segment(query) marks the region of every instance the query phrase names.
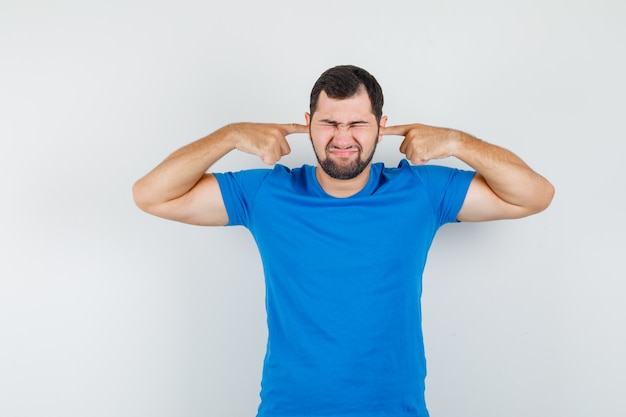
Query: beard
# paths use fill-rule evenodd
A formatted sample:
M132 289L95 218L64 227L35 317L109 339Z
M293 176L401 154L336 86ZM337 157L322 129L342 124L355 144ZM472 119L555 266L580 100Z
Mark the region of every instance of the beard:
M358 150L356 159L351 161L337 161L328 157L323 160L314 149L316 157L320 166L326 174L335 179L346 180L355 178L365 170L372 160L378 141L374 141L374 147L370 154L363 159L362 155L363 151L362 147L359 145L354 145ZM325 149L326 155L332 147L331 145L327 145Z

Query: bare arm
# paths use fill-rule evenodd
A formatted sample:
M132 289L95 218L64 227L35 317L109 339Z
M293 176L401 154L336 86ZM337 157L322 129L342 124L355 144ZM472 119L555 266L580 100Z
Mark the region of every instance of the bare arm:
M554 186L543 177L534 171L516 155L505 149L488 143L460 131L417 124L386 127L383 134L406 136L399 149L412 163L419 164L435 159L453 156L461 160L477 171L468 191L465 201L457 217L460 221L480 221L519 218L537 213L548 207L554 195Z
M133 197L138 207L147 212L168 219L198 225L224 225L228 223L228 217L217 181L213 175L206 172L213 164L229 152L235 149L260 156L261 160L268 164L273 164L291 151L285 136L294 133L307 133L308 127L296 124L266 124L240 123L226 126L174 152L150 172L135 183L133 187Z

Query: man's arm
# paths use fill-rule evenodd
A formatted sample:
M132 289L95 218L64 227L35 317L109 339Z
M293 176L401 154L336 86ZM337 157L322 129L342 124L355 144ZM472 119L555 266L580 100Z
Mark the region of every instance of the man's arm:
M138 207L147 212L157 216L186 223L211 226L228 224L228 217L217 181L213 175L206 172L215 162L234 149L259 156L263 162L271 165L277 162L281 157L290 153L290 148L286 140L286 136L293 133L308 133L308 127L297 124L266 124L240 123L226 126L174 152L144 177L138 180L133 187L133 197Z
M457 217L461 221L481 221L520 218L540 212L547 208L551 202L554 194L554 186L543 177L534 171L516 155L505 149L485 142L461 131L416 124L410 125L392 126L384 129L383 134L405 136L399 150L414 164L423 164L432 159L437 159L453 156L465 162L477 172L471 184L463 205Z

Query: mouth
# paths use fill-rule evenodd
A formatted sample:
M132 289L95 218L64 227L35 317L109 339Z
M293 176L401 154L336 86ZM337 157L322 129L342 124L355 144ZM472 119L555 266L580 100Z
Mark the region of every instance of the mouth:
M347 158L351 157L360 153L360 149L358 147L354 146L349 147L345 148L340 148L332 146L328 146L326 150L328 154L340 158Z

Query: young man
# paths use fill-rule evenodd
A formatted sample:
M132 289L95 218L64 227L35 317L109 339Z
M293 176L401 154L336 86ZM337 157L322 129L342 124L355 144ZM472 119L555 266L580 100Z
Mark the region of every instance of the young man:
M421 324L421 280L428 250L438 228L447 222L476 221L524 217L544 210L550 204L554 191L552 185L512 153L459 131L416 124L386 127L387 118L382 115L383 93L376 79L365 70L352 66L337 66L324 72L311 90L310 112L305 114L306 124L230 124L175 152L133 186L135 202L143 210L165 218L198 225L242 225L251 230L262 256L267 295L268 348L265 356L259 416L386 416L428 416L424 400L425 363ZM216 161L234 149L257 155L267 164L274 164L291 151L286 136L299 133L309 134L319 165L290 169L279 164L270 169L211 174L206 172ZM404 160L394 169L371 163L376 146L384 134L405 136L399 149L413 165ZM476 171L464 171L423 163L451 156L461 159Z

